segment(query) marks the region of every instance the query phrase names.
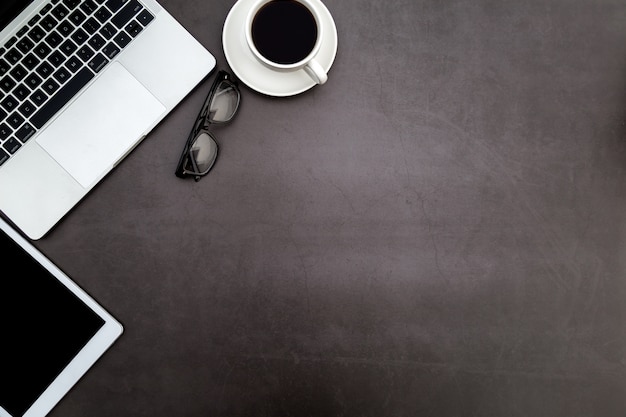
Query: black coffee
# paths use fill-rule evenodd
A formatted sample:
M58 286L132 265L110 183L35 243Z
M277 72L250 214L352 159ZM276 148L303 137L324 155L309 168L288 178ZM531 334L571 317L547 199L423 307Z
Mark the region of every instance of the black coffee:
M280 64L293 64L306 58L313 49L316 43L318 31L316 22L314 17L307 7L294 0L273 0L260 8L253 19L251 31L254 44L261 55L273 62Z

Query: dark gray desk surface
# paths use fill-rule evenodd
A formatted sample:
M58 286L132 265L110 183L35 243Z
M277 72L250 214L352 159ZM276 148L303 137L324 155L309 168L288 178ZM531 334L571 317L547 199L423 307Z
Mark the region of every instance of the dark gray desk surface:
M626 407L626 4L623 0L499 1L424 0L390 1L325 0L338 26L339 50L327 84L290 99L267 98L244 87L242 108L233 124L216 130L222 150L214 172L198 183L172 175L185 137L211 82L200 85L97 189L45 238L35 243L125 324L126 333L50 415L55 416L373 416L624 416ZM219 68L228 68L221 45L221 28L233 1L163 0L163 4L217 57Z

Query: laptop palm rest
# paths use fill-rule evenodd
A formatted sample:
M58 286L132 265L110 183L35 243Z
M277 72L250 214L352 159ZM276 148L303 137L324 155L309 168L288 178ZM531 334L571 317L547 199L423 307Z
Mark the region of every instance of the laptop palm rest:
M84 187L88 187L101 178L121 158L139 142L167 109L119 63L114 63L102 73L100 77L36 138L37 143L53 158L79 183Z

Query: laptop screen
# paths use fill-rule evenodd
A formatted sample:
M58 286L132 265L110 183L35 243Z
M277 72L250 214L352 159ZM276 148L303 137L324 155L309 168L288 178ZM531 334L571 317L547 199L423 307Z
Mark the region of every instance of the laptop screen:
M21 416L103 325L104 321L0 229L0 258L2 266L0 286L0 406L12 416Z
M0 4L0 30L4 29L5 26L9 23L22 11L30 4L35 0L2 0Z

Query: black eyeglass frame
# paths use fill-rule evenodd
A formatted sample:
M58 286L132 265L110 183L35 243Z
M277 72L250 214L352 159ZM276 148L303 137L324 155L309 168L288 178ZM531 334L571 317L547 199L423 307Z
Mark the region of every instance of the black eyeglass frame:
M209 173L212 168L215 164L216 157L212 164L204 172L199 172L195 159L191 152L192 146L201 134L207 134L214 143L218 151L219 147L215 136L208 130L210 125L221 125L230 122L237 112L241 101L241 94L236 81L233 78L231 74L224 70L220 70L217 75L192 128L180 157L175 174L177 177L184 178L188 176L194 176L195 181L199 181L201 177ZM226 83L236 91L237 95L237 101L231 116L227 120L219 121L214 121L210 119L209 110L215 93L217 89L222 83ZM187 163L188 157L195 171L190 171L184 168Z

